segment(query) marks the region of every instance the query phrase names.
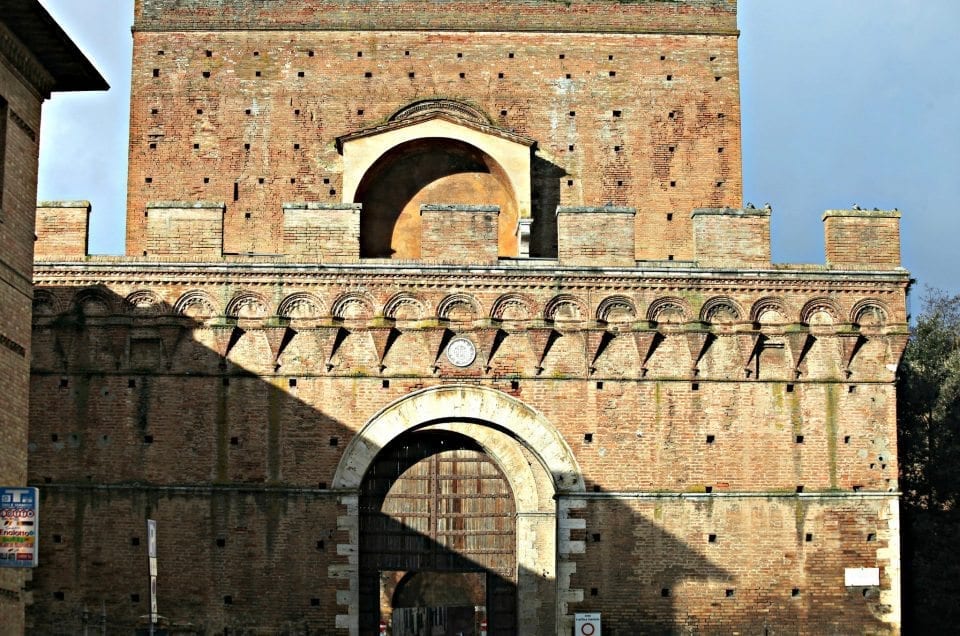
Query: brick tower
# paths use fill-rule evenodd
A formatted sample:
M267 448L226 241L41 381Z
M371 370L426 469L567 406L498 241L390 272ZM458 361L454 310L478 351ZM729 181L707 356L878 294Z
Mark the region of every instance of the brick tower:
M117 628L142 627L149 608L143 553L144 519L160 525L158 609L168 627L188 632L374 634L382 623L396 636L432 627L447 633L534 634L571 634L577 613L599 613L606 633L899 630L899 564L894 373L906 341L905 292L909 279L899 262L898 212L837 210L824 213L827 265L772 265L768 211L742 207L736 5L730 0L419 2L138 0L135 11L126 257L85 257L85 207L51 201L38 210L51 228L38 241L30 479L44 492L44 567L38 570L34 628L67 624L83 605L101 605Z

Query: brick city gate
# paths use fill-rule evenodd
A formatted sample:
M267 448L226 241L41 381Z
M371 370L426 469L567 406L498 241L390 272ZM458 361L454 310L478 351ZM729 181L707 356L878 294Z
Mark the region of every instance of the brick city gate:
M510 485L498 465L470 438L448 431L424 431L403 434L379 453L369 469L361 487L359 503L360 527L360 602L361 634L374 633L380 619L393 623L393 635L475 634L480 620L486 617L490 636L516 634L517 565L516 552L516 509Z
M491 633L568 634L574 624L566 600L583 592L569 587L570 555L582 549L569 533L580 522L570 512L582 506L583 479L570 448L549 421L518 399L495 389L460 384L427 388L405 396L373 415L346 447L333 482L346 513L337 523L351 538L338 546L338 553L358 556L344 567L330 568L331 579L350 582L350 592L337 594L344 611L337 618L338 624L358 635L375 633L380 616L388 618L394 607L418 608L436 603L442 588L444 602L474 603L487 613Z

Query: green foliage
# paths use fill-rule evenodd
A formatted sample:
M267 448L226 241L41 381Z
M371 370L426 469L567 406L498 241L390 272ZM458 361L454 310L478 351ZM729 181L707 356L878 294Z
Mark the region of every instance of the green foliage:
M939 291L928 291L923 301L923 307L900 367L897 389L900 474L902 501L903 623L904 633L929 634L954 633L960 621L960 604L956 603L960 589L960 561L955 557L960 536L960 384L960 295L951 297Z
M898 417L901 472L900 478L904 507L957 513L960 502L960 295L951 297L937 291L928 291L924 299L923 309L906 349L900 369L898 384Z

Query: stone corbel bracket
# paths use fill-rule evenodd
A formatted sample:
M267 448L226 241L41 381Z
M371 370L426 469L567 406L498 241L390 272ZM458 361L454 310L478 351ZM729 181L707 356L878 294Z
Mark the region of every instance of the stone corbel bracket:
M716 336L708 330L700 323L695 323L692 329L685 333L690 355L690 377L693 378L697 377L699 373L699 364L712 344L715 340Z
M562 336L557 330L552 327L534 327L527 330L527 333L530 345L537 359L536 371L538 375L542 373L544 369L543 364L552 346Z
M641 375L645 376L648 370L648 364L655 351L659 345L665 338L664 334L655 328L643 327L633 332L634 337L640 361Z
M787 332L787 339L789 344L793 367L793 371L796 378L801 376L801 366L814 343L817 339L806 328Z

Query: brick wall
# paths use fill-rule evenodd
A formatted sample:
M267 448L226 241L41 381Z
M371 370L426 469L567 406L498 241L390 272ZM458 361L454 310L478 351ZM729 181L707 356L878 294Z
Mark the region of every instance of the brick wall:
M30 324L32 289L31 284L41 99L37 89L24 81L22 76L12 70L18 65L4 57L0 62L0 96L6 103L6 109L0 112L5 119L0 129L3 135L2 199L0 203L0 329L0 374L3 396L0 411L0 484L7 486L25 485L27 477L27 442L29 362L31 357L31 331ZM0 624L14 633L22 631L24 603L28 596L23 590L28 573L4 568L0 570ZM6 28L0 23L0 29L6 37Z
M339 136L385 122L396 110L419 99L440 96L474 105L495 125L535 140L538 148L531 165L533 216L531 255L556 255L556 206L612 205L637 207L636 258L689 260L693 254L690 209L742 205L737 37L723 34L690 36L664 32L575 35L556 33L283 30L282 20L273 31L135 31L128 198L128 255L143 253L146 223L143 213L149 200L225 200L224 251L280 253L283 245L282 203L290 201L342 203L342 162L333 141ZM609 19L643 10L670 11L676 20L687 19L674 3L589 5ZM551 14L563 14L563 4L549 3ZM194 23L206 24L202 11Z
M835 210L828 210L823 214L826 260L829 265L844 269L890 269L900 267L900 240L899 225L900 213L895 211Z
M450 263L468 263L479 264L496 263L498 256L498 227L499 208L495 206L451 205L426 204L421 206L421 257L427 261Z
M240 0L204 0L186 5L178 0L136 0L135 21L138 29L199 30L261 27L266 24L276 28L323 30L457 30L476 31L643 32L736 33L736 4L727 0L690 0L635 3L625 2L610 3L604 0L576 0L561 4L547 0L501 0L490 2L463 0L441 3L413 0L393 0L379 3L374 10L361 2L345 0L308 0L291 7L269 2L253 3Z
M907 334L904 271L832 272L850 261L845 217L826 214L828 266L781 267L779 276L749 270L769 267L769 216L741 209L740 126L735 3L716 0L658 2L337 2L266 3L237 0L137 0L134 36L127 258L92 258L82 266L39 265L35 308L29 482L42 486L50 566L38 570L31 630L63 629L87 606L106 602L111 631L130 631L146 611L141 539L146 516L160 519L161 614L200 631L330 632L356 623L361 536L357 494L342 476L365 474L358 458L396 440L406 420L389 420L377 434L358 432L394 407L412 424L461 431L492 456L497 444L518 444L507 465L516 484L518 582L541 632L567 631L575 611L602 611L608 632L743 631L896 632L898 604L897 471L894 377ZM419 208L420 263L358 258L364 201L344 201L343 163L336 140L357 131L384 131L393 113L415 101L435 97L461 102L484 130L532 139L530 257L498 260L498 208L466 196ZM427 161L391 164L387 145L370 156L370 179L386 168L417 173L409 203L428 185L450 190ZM483 193L493 167L462 147L450 166L461 193ZM451 399L484 389L478 413L401 400L455 383ZM877 568L879 585L847 586L846 568ZM445 353L455 334L477 350L458 361ZM482 419L496 399L511 405L503 422ZM892 249L880 235L866 246L885 264ZM378 195L389 198L401 179L386 180ZM591 265L623 268L602 276Z
M223 254L223 226L224 204L204 202L191 203L175 202L156 202L147 204L145 214L145 236L143 256L178 256L186 258L220 258Z
M350 584L332 573L347 565L329 546L340 541L332 480L346 446L371 416L413 391L443 383L473 383L511 393L554 425L578 462L587 489L563 557L576 566L569 585L585 594L568 611L602 611L612 629L649 631L681 622L703 630L818 625L828 631L887 630L877 615L896 583L889 506L897 475L893 372L905 339L904 276L850 275L827 300L808 291L824 285L814 271L798 269L773 299L764 280L692 281L693 269L674 268L660 278L599 279L588 271L500 265L505 271L440 267L426 276L416 267L336 268L319 277L311 265L236 267L213 281L202 265L151 267L120 259L88 264L88 286L69 287L55 266L41 266L33 368L30 481L43 487L50 568L39 570L31 626L39 632L76 614L84 603L106 599L112 629L130 628L145 611L146 595L132 544L147 513L161 519L161 604L166 617L216 631L242 624L270 629L328 629ZM839 330L867 302L884 308L885 324L863 331L865 340L849 360ZM446 328L472 339L479 350L476 362L462 369L449 363L440 348ZM878 567L883 574L880 587L846 588L841 581L847 567ZM253 572L270 572L281 562L299 594L280 593ZM60 315L48 308L78 306L85 316ZM644 318L655 319L660 338L648 338ZM202 317L232 315L236 322L213 323ZM761 332L771 353L754 347ZM106 518L116 531L101 539ZM800 338L811 321L812 344ZM195 317L169 317L170 307Z
M572 603L572 611L601 612L604 633L658 633L674 629L675 622L661 618L674 615L691 632L724 633L836 633L887 632L887 627L877 618L885 611L876 587L844 587L844 568L877 561L877 550L888 542L888 502L878 498L836 502L823 498L772 497L764 501L756 499L651 497L624 501L611 498L592 498L584 512L586 527L572 536L586 544L571 583L585 592L582 602ZM675 567L678 560L685 560L687 568Z
M36 231L35 258L40 259L81 259L88 255L89 219L91 208L89 201L46 201L37 203L36 214Z
M770 212L766 210L720 208L722 209L697 209L692 212L694 239L694 257L700 267L769 268L771 264L770 247Z
M319 262L332 262L355 261L359 259L360 251L360 216L361 210L359 204L323 204L289 203L283 205L284 254L298 258L313 259Z
M634 240L636 209L610 207L558 207L557 212L558 252L558 262L563 265L610 266L632 267L636 264Z

